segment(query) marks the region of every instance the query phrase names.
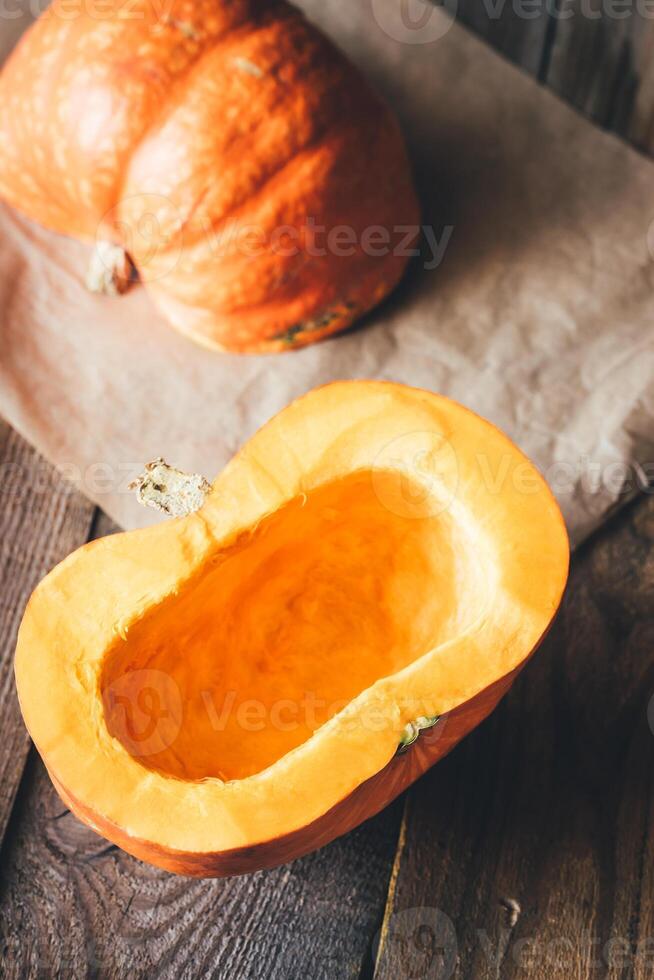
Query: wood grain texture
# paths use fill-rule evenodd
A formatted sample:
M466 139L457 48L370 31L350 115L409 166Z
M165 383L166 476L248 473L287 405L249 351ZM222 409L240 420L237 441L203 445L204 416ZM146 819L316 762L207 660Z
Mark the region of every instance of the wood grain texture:
M569 17L557 20L546 81L551 88L595 122L635 142L650 153L654 152L654 144L648 131L654 117L654 90L648 75L654 39L654 8L645 16L646 4L614 4L601 0L569 0L566 7Z
M554 980L587 980L594 976L647 978L654 975L654 835L652 823L654 776L654 640L654 496L648 496L619 517L578 555L563 610L551 635L495 714L409 792L375 976L378 980L403 980L409 977Z
M649 154L654 156L654 5L646 0L511 0L445 0L444 6L456 14L459 20L480 35L499 51L538 79L596 123L618 134Z
M17 435L0 420L0 838L1 842L28 751L29 739L20 718L13 677L13 656L17 631L27 599L41 577L87 537L94 507L76 492Z
M401 813L396 804L356 831L312 855L278 869L226 880L199 880L176 877L142 863L108 844L76 820L60 803L37 756L33 754L8 833L0 889L0 959L5 961L5 978L46 977L173 978L228 977L244 979L303 977L330 980L358 977L381 918Z
M551 20L544 2L539 4L524 17L520 4L509 0L444 0L442 5L464 25L482 37L497 51L532 75L539 77L542 70L544 55L547 49L551 27Z

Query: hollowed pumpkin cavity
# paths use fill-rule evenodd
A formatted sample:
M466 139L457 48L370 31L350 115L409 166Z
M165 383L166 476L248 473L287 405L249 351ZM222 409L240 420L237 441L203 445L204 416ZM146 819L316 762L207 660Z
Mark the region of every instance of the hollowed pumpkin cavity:
M417 517L393 503L408 494L414 502L422 491L399 482L398 473L365 470L348 474L286 504L226 549L216 552L190 581L180 584L179 592L136 622L106 655L101 681L107 727L145 767L189 781L212 777L235 781L263 770L310 737L313 732L378 679L395 673L439 644L462 633L477 617L488 593L489 574L479 541L449 512Z

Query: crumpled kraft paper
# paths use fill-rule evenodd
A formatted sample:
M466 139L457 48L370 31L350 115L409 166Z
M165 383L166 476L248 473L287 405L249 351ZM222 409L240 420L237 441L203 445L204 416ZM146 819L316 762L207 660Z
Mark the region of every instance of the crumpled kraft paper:
M347 51L397 108L407 137L424 206L427 244L398 292L354 331L296 353L262 356L215 355L192 345L158 319L142 286L115 300L88 295L83 285L88 249L44 231L4 207L0 212L0 412L124 528L158 520L138 505L126 485L148 459L161 455L176 466L213 476L256 428L298 394L333 379L357 377L393 379L449 394L498 424L537 462L558 495L575 541L580 540L654 472L654 166L611 136L600 132L438 11L397 4L395 0L303 0L301 6ZM17 34L14 20L0 29Z

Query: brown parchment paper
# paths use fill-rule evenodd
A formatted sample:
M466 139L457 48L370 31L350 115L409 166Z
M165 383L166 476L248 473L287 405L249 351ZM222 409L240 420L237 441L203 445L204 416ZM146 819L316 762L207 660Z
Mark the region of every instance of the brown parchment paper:
M349 53L393 103L404 125L424 205L424 219L441 243L449 237L441 264L427 271L418 260L397 294L354 332L296 353L255 357L207 353L183 339L158 318L141 287L117 299L91 297L82 286L88 250L75 243L45 232L4 208L0 213L0 413L126 529L158 519L138 505L126 485L146 461L161 454L177 466L213 476L256 428L298 394L332 379L359 377L394 379L446 393L493 420L537 461L559 498L576 542L651 473L654 459L654 263L653 258L654 166L609 135L602 134L435 9L403 23L396 0L303 0L300 5ZM15 20L0 29L17 34Z

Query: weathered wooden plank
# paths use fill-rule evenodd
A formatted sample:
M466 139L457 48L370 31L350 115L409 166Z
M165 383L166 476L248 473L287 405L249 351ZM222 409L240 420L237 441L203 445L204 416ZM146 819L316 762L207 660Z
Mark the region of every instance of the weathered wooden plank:
M648 496L619 517L577 556L568 595L555 629L496 713L409 793L375 976L379 980L418 976L550 980L603 976L644 978L654 976L654 877L651 873L654 839L651 815L654 798L654 708L649 705L654 691L654 497Z
M302 977L330 980L358 977L381 919L402 809L396 804L361 828L315 854L276 870L225 880L198 880L179 878L137 861L106 842L78 822L60 803L37 756L32 755L7 836L0 894L0 944L7 978L101 976L105 978L162 978L235 977L239 980Z
M484 38L490 45L538 79L596 123L615 132L654 156L654 5L648 0L508 0L445 0L444 5L461 22Z
M496 50L534 76L540 75L551 28L551 20L546 3L538 3L530 8L528 0L524 10L520 0L446 0L442 5L463 24L481 36ZM523 16L526 9L527 16Z
M0 420L0 840L1 842L28 751L29 739L20 718L13 677L13 655L17 630L29 594L42 576L71 550L86 540L94 507L75 491L18 436Z
M597 123L635 141L650 152L654 151L649 130L654 116L654 93L651 66L654 41L654 7L650 4L626 1L612 2L605 0L567 0L556 20L556 30L546 82L551 88Z

